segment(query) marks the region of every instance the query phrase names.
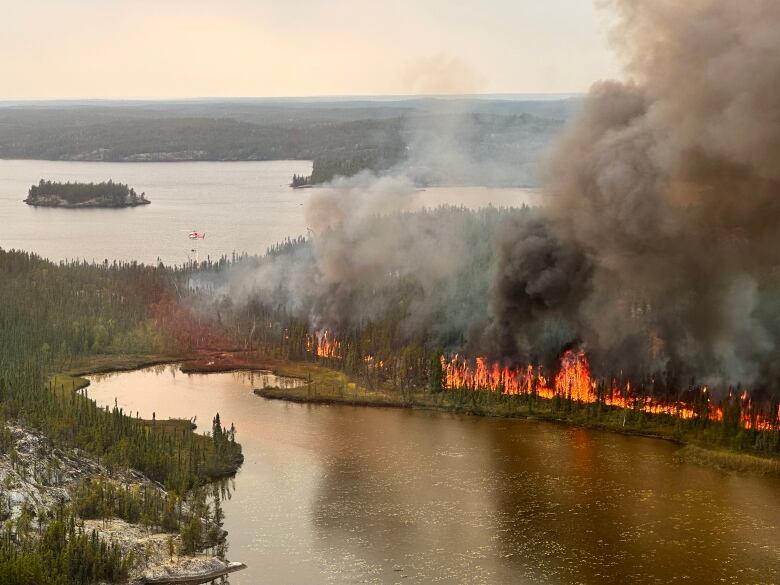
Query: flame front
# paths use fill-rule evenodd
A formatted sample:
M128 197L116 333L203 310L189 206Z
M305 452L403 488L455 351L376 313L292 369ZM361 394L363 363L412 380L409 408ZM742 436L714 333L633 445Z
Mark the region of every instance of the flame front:
M567 350L561 358L561 367L555 378L555 393L565 398L582 402L595 402L596 397L595 388L596 384L591 379L588 361L583 351Z
M310 344L316 348L315 352L318 357L332 359L337 359L341 357L341 344L336 338L334 333L327 329L316 332Z
M605 381L594 378L591 373L586 353L581 349L569 349L561 356L559 370L553 375L548 375L541 366L528 365L511 367L497 362L489 363L485 357L477 357L472 362L456 354L449 359L440 355L443 388L450 390L495 391L503 394L536 397L549 400L560 399L586 404L600 403L606 406L633 410L655 415L667 415L687 420L699 418L722 423L727 420L748 430L769 431L780 427L780 406L773 412L769 413L755 407L747 391L741 392L738 396L732 393L720 404L712 403L707 387L698 388L684 400L668 401L636 391L629 382ZM325 329L306 336L306 350L318 358L326 360L344 360L344 345L331 330ZM370 354L364 354L363 361L368 370L380 372L386 368L386 362Z
M691 419L701 416L713 421L724 422L724 407L710 403L706 387L702 389L703 403L698 410L691 404L680 402L668 403L653 397L637 395L628 382L621 386L616 383L608 384L600 394L597 381L593 379L585 352L581 350L567 350L561 358L559 372L552 378L546 377L540 366L507 367L496 362L490 365L484 357L475 358L473 368L465 358L455 355L449 361L441 355L444 389L490 390L509 395L535 396L547 399L560 398L588 404L601 402L607 406L637 410L652 414L663 414L684 419ZM780 406L774 419L756 412L747 392L743 392L739 398L729 397L739 403L740 423L745 429L770 430L780 425Z

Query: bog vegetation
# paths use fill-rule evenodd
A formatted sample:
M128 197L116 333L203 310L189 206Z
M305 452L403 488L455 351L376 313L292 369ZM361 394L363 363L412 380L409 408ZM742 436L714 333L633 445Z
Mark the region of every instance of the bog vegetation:
M137 469L166 487L177 502L214 479L233 473L242 460L234 429L223 429L217 417L209 435L195 434L188 426L159 424L130 416L119 408L103 409L77 391L77 379L51 375L66 369L94 355L163 354L183 351L199 344L198 326L182 327L173 335L159 326L163 313L175 304L170 299L184 275L184 270L126 264L49 263L29 253L0 250L0 429L9 420L20 420L45 432L57 445L80 448L109 466ZM77 498L77 511L65 507L51 523L42 515L37 535L29 527L38 511L23 514L17 523L5 523L0 530L0 582L4 584L81 583L122 579L128 564L115 548L79 528L76 512L89 512L92 499L87 491ZM147 523L181 529L181 514L172 521L168 512L170 504L142 498L140 509ZM118 506L128 515L134 506L127 503Z

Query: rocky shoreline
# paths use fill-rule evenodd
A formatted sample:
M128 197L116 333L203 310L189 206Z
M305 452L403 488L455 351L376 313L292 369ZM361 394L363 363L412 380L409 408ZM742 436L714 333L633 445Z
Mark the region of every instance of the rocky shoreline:
M148 205L152 202L143 197L135 200L129 199L120 203L118 203L109 197L99 197L77 202L72 202L68 201L62 197L54 195L43 195L35 197L29 197L23 201L28 205L36 207L74 208L121 208Z
M0 455L0 521L17 521L26 508L38 512L33 522L36 527L60 507L72 502L72 492L81 481L93 479L106 479L124 486L144 486L166 493L161 486L134 470L112 470L76 450L65 451L54 446L46 435L15 422L5 424L10 443ZM117 544L125 555L131 555L134 560L130 569L129 584L158 583L202 583L246 567L241 563L232 563L209 554L180 555L173 552L181 549L181 537L177 534L128 523L116 517L106 521L90 519L80 520L84 531L94 531L104 540ZM218 527L218 540L224 540L227 533ZM214 527L207 520L201 519L205 527Z

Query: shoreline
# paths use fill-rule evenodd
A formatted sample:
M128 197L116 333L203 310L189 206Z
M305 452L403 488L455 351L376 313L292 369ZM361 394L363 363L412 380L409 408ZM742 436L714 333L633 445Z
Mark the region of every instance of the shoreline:
M507 419L535 421L629 436L668 441L680 447L674 457L680 461L716 469L722 471L780 477L780 459L748 452L731 450L723 447L698 444L670 435L644 431L636 429L628 429L597 423L588 423L544 412L515 412L511 413L475 412L470 409L416 402L365 400L355 396L339 398L316 395L309 397L294 394L302 388L285 389L273 387L253 389L256 395L269 400L277 400L300 404L311 404L362 407L371 408L395 408Z
M628 436L649 438L670 442L680 446L690 445L684 440L667 435L640 431L635 429L624 429L611 427L603 424L585 424L579 421L544 412L523 412L501 413L486 411L475 412L471 409L452 406L413 401L409 402L395 401L365 400L358 398L346 396L342 398L315 395L311 398L289 394L302 388L288 388L267 387L253 389L254 394L269 400L277 400L300 404L313 404L360 407L404 409L445 413L458 415L533 421L613 433ZM699 449L707 450L704 446Z
M94 376L118 374L152 367L186 363L188 361L203 359L205 357L167 356L136 355L132 356L98 356L103 359L92 361L93 365L89 367L90 359L83 362L78 366L67 369L62 373L51 375L49 383L55 387L60 386L63 391L68 384L70 392L77 392L88 388L92 383L86 376ZM156 425L162 428L187 430L196 435L196 426L191 419L172 418L164 420L138 419L146 425ZM238 458L233 460L230 467L217 475L210 476L209 482L218 481L235 476L244 462L244 454L239 454Z
M123 551L135 554L140 560L146 557L150 545L154 550L156 559L141 566L137 561L132 567L129 583L140 585L149 583L168 584L197 584L210 582L247 567L243 562L227 561L204 552L215 543L205 541L201 543L203 547L190 554L178 554L167 559L168 539L172 539L179 545L181 539L178 532L169 532L161 529L151 530L136 524L130 524L118 518L112 518L107 522L81 519L88 525L93 526L106 539L122 543ZM149 354L89 356L67 366L59 373L51 375L49 384L60 391L77 392L87 389L91 384L90 376L118 374L152 367L186 363L190 361L207 360L210 356L225 353L212 350L203 350L195 353L161 355ZM154 425L161 429L175 430L197 434L195 425L188 419L151 420L141 419L141 424ZM210 478L209 483L217 482L235 475L243 464L244 458L242 453L226 471ZM138 477L164 492L163 486L154 482L136 470L129 468L123 473ZM220 540L224 540L227 534L220 526ZM112 477L111 473L103 473L103 477ZM201 519L205 527L209 521Z
M13 455L0 452L0 478L8 499L6 514L11 520L18 520L27 506L52 511L75 504L79 487L84 482L101 481L131 491L149 490L167 498L168 493L162 485L132 468L113 468L78 449L57 446L43 433L18 421L7 421L0 425L10 439ZM228 573L246 568L243 563L227 561L216 555L203 552L224 540L228 534L219 524L215 524L206 516L194 515L206 534L200 537L200 548L194 553L171 554L171 545L181 549L182 539L179 531L137 522L131 522L114 515L104 518L93 515L77 516L77 525L87 533L94 531L104 542L118 546L129 561L127 583L134 585L149 583L204 583ZM43 480L34 471L36 465L42 464L59 472ZM37 517L32 520L31 526L39 530L46 525ZM182 505L187 511L192 509L185 501Z
M573 413L579 416L569 416L564 412L554 412L542 401L535 408L526 403L496 401L490 392L444 390L440 392L371 390L351 379L344 373L314 362L298 362L269 357L252 350L228 349L203 349L192 353L171 355L102 356L87 360L67 370L67 375L78 377L100 374L120 373L159 365L180 364L181 372L187 374L229 373L237 371L270 372L278 376L305 380L306 384L293 388L255 388L254 393L260 397L302 404L323 404L378 408L403 408L466 415L537 421L668 441L680 446L680 460L725 471L760 474L780 477L780 458L693 441L677 435L673 426L655 423L641 429L618 422L623 411L612 409L611 423L589 420L588 411Z
M247 565L241 562L228 562L225 567L206 571L199 574L172 576L145 578L144 585L174 585L178 584L185 585L197 585L207 583L226 576L231 573L242 570L247 568Z
M674 427L656 424L641 428L590 420L587 413L578 412L578 416L568 416L563 412L555 412L542 403L532 409L527 403L508 408L500 402L477 404L472 391L410 392L396 395L378 391L372 396L361 395L359 390L334 393L326 393L303 386L295 388L266 387L253 389L256 395L269 400L279 400L301 404L316 404L379 408L403 408L464 415L535 421L638 437L662 440L673 443L680 448L676 454L679 460L720 470L780 477L780 457L730 449L726 447L689 440L674 432ZM473 399L457 405L457 400L465 395ZM613 409L614 413L618 418L622 411ZM482 392L483 396L491 397L491 392ZM285 375L283 370L273 372L278 375Z
M34 207L54 208L65 209L120 209L137 207L151 204L151 201L146 200L135 203L111 204L107 204L91 200L83 203L51 202L44 202L32 201L26 199L22 201L29 206Z

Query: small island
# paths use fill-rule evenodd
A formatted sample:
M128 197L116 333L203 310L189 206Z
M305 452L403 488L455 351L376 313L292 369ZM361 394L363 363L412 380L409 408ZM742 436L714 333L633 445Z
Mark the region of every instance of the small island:
M111 180L99 183L59 182L45 181L41 179L39 183L30 187L27 198L23 201L31 206L77 208L110 208L133 207L152 203L146 198L145 193L137 194L134 189L123 183L115 183Z

